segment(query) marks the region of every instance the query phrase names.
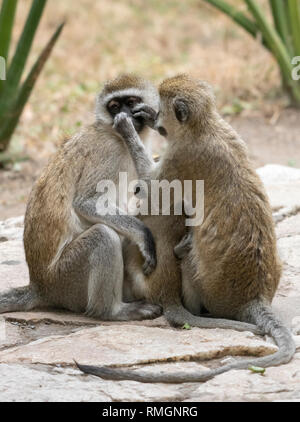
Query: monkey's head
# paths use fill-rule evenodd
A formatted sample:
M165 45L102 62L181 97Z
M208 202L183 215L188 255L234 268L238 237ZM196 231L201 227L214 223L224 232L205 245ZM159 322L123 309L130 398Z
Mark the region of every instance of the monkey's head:
M113 125L114 119L117 114L121 112L127 113L132 119L135 128L140 134L146 126L144 120L140 117L137 118L133 116L132 111L139 103L144 103L150 106L155 110L158 111L159 105L159 96L156 88L148 81L138 76L130 74L123 74L112 80L107 82L98 96L96 106L96 119L106 124Z
M215 111L215 103L213 91L209 84L203 81L192 78L185 74L183 74L164 80L159 87L160 103L160 108L156 128L160 134L171 140L180 137L188 131L198 132L209 122L209 118Z

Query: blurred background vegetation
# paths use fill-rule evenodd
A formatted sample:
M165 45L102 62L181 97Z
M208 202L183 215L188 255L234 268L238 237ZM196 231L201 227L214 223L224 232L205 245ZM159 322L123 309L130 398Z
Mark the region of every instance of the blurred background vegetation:
M269 0L269 6L272 14L273 22L269 21L267 14L261 4L255 0L244 0L244 3L248 10L246 14L238 8L224 0L205 0L207 3L212 5L224 13L256 39L260 39L261 44L272 53L280 69L282 81L282 86L289 96L292 104L299 108L300 104L300 82L291 78L293 67L293 58L300 57L300 0Z
M223 13L203 0L48 0L37 31L23 74L22 81L26 79L34 64L60 24L65 21L65 26L41 72L10 143L9 153L29 157L29 161L22 163L16 162L6 163L6 171L0 171L0 218L22 213L33 181L40 172L41 168L63 139L74 133L84 124L92 122L95 96L105 81L121 72L137 72L157 83L166 77L183 71L209 82L214 86L218 105L222 113L245 138L256 166L274 162L300 167L299 110L288 108L291 100L282 89L282 75L273 54L261 45L261 38L255 39ZM33 0L19 0L12 35L11 56L15 50ZM226 0L229 4L251 17L245 0ZM273 19L269 0L256 0L270 23Z

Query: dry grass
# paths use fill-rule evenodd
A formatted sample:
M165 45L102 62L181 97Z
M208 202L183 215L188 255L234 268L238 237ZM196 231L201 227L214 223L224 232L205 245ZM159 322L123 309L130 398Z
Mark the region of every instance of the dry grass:
M26 108L13 142L14 147L23 146L40 156L52 153L61 138L72 133L86 121L91 121L95 94L105 80L125 71L140 73L156 82L179 72L187 72L195 76L207 80L215 86L219 106L223 107L239 100L251 105L251 109L262 110L267 112L280 104L280 99L274 100L280 85L280 79L276 64L270 55L262 47L228 19L200 0L53 0L49 0L33 49L35 55L39 52L58 23L64 20L68 21L64 31L42 75ZM29 0L23 0L19 4L16 36L21 30L30 2Z

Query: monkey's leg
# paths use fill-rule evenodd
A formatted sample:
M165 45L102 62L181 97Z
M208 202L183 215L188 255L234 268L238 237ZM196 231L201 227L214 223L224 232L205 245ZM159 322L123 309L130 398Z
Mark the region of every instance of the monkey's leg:
M164 307L164 314L169 323L175 326L181 326L188 322L192 326L202 328L215 328L232 329L240 331L250 331L256 334L262 334L262 331L255 325L245 322L212 317L200 316L206 309L201 297L201 281L197 275L193 261L193 256L190 251L183 259L181 262L182 290L183 307L181 302L173 305L172 304Z
M181 263L182 285L182 289L183 303L186 309L194 315L199 316L204 308L201 302L201 298L197 286L194 285L195 281L194 279L195 273L192 260L192 256L187 251L187 244L190 249L190 242L185 242L186 238L185 236L181 241L175 248L181 244L182 248L180 251L184 254Z
M157 263L156 256L156 248L152 233L145 225L142 221L135 217L130 215L126 215L116 207L115 208L111 207L110 214L101 214L97 212L97 198L82 199L84 200L77 199L74 204L76 212L90 222L95 224L102 223L112 228L120 234L126 237L132 241L138 246L145 261L143 265L143 271L145 275L149 275L155 268Z
M101 224L95 224L67 246L63 252L56 266L58 281L61 286L56 302L61 306L76 312L86 311L87 315L109 320L121 320L155 318L161 313L159 307L137 302L127 304L122 302L123 264L121 241L117 233L113 230Z

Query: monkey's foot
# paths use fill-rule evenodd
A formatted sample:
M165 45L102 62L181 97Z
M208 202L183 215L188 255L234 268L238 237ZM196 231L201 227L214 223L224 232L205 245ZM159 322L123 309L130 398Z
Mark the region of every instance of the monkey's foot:
M122 308L120 312L112 319L117 320L136 320L153 319L159 317L162 313L162 309L160 306L147 303L141 301L137 301L139 302L124 303Z

